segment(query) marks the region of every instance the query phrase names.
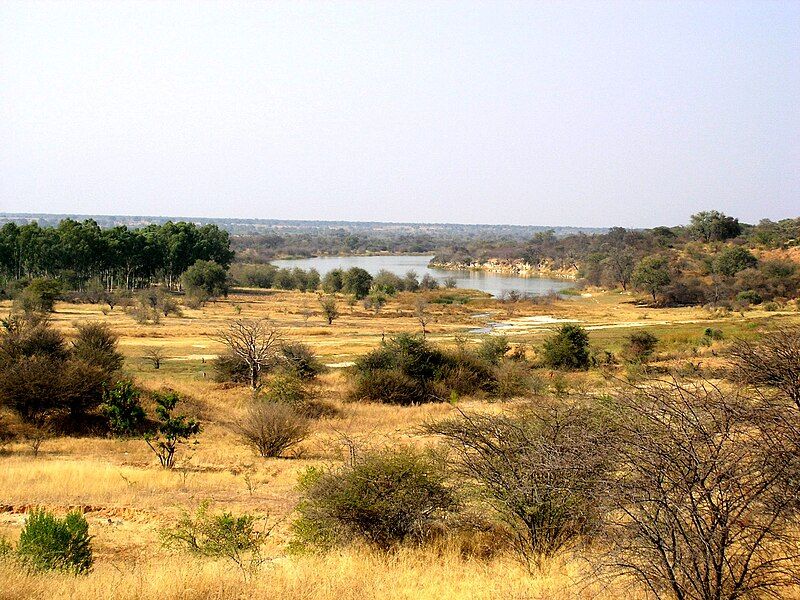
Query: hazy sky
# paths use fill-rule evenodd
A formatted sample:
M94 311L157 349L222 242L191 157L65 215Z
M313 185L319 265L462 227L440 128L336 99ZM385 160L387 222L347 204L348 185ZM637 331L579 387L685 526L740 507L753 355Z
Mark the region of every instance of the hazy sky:
M800 2L466 2L184 2L14 2L0 1L0 211L493 223L644 226L685 223L692 212L715 207L748 222L800 215Z

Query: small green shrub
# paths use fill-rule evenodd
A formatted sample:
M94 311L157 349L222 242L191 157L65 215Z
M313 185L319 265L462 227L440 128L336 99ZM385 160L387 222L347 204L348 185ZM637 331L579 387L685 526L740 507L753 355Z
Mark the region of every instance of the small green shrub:
M510 349L507 336L487 336L482 341L477 351L479 357L496 366Z
M254 516L246 513L238 516L228 512L208 514L209 502L205 500L198 508L194 517L185 513L174 527L162 529L160 533L164 547L186 551L203 556L214 558L226 558L244 570L250 570L263 562L260 552L269 531L257 531L256 526L258 519Z
M109 421L109 428L113 434L120 436L130 436L139 431L145 419L145 413L140 402L140 393L131 380L120 380L112 387L104 391L104 400L101 409Z
M175 463L175 454L179 445L186 443L200 432L201 428L197 421L184 415L175 415L173 412L180 398L177 393L170 391L154 394L156 416L158 420L158 425L155 433L148 433L144 438L149 447L156 455L162 467L171 469Z
M77 512L70 512L63 518L59 518L41 508L33 511L28 517L22 530L17 548L17 553L22 563L34 570L40 571L51 570L63 570L78 573L89 572L93 562L91 545L91 537L88 533L88 524L83 515Z
M434 456L409 449L370 452L337 469L327 470L311 468L301 477L300 486L303 497L298 507L300 516L293 524L295 549L327 548L361 539L385 551L406 541L422 542L445 524L447 518L458 510L459 504L454 494L446 484L443 467Z
M249 367L246 362L238 356L231 353L227 353L218 356L213 362L214 380L220 383L225 383L229 382L233 383L244 384L250 382L250 372Z

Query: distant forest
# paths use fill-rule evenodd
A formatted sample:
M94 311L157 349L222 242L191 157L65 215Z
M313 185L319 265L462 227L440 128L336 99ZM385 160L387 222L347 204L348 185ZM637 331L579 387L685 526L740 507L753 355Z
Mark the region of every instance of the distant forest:
M43 227L35 222L22 225L7 223L0 228L0 278L7 280L25 280L37 278L56 278L69 289L82 289L91 280L100 280L107 289L121 288L128 289L147 287L160 282L171 288L176 285L185 271L197 261L212 261L227 269L234 257L228 233L211 224L198 227L194 224L182 222L146 226L140 229L128 229L125 225L104 229L91 219L81 221L66 219L53 227Z
M249 226L261 228L259 233L231 235L220 223L244 223L244 219L202 224L164 220L129 227L120 221L141 219L128 217L104 217L105 221L64 219L50 225L46 217L30 223L27 215L4 215L5 223L0 229L0 282L6 289L13 281L15 290L34 278L57 279L63 289L82 290L91 281L109 290L145 288L161 283L168 289L177 288L188 269L199 262L198 271L191 277L210 278L209 263L220 265L223 277L235 259L239 265L229 276L230 283L294 289L313 289L320 284L319 274L276 269L265 263L276 258L344 254L400 253L431 253L435 262L458 267L474 267L487 260L526 263L544 271L562 269L575 276L577 285L638 290L650 296L652 302L667 306L709 304L734 308L770 301L782 302L796 297L800 286L800 219L766 220L751 226L714 210L693 215L689 225L636 230L617 227L605 230L552 229L516 226L252 221ZM226 288L218 280L208 290Z

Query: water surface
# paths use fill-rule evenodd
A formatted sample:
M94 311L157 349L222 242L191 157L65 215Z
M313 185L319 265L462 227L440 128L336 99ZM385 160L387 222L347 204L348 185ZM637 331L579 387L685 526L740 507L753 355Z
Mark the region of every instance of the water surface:
M523 277L474 270L456 271L429 268L428 264L433 257L432 255L381 255L379 256L360 256L320 257L301 259L273 260L272 264L282 268L299 268L306 269L314 268L323 276L328 272L337 268L345 270L355 266L362 268L374 275L383 269L403 277L409 270L414 270L420 280L425 274L429 274L442 283L448 276L456 279L456 287L464 289L475 289L498 296L504 291L514 290L526 293L541 295L551 291L560 291L573 285L568 281L533 277Z

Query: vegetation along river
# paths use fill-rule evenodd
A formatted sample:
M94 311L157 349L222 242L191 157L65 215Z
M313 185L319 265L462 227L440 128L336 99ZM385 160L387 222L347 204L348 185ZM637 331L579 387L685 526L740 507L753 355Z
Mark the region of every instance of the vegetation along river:
M433 255L381 255L377 256L338 256L297 259L273 260L271 263L281 268L290 268L315 269L323 276L328 272L337 268L346 270L352 267L361 267L374 276L382 269L403 276L412 269L420 279L426 274L433 276L442 284L447 277L455 278L457 288L480 290L499 297L504 291L514 290L524 293L541 295L552 291L558 291L571 287L572 283L568 281L534 277L522 277L478 270L454 270L434 269L427 267Z

